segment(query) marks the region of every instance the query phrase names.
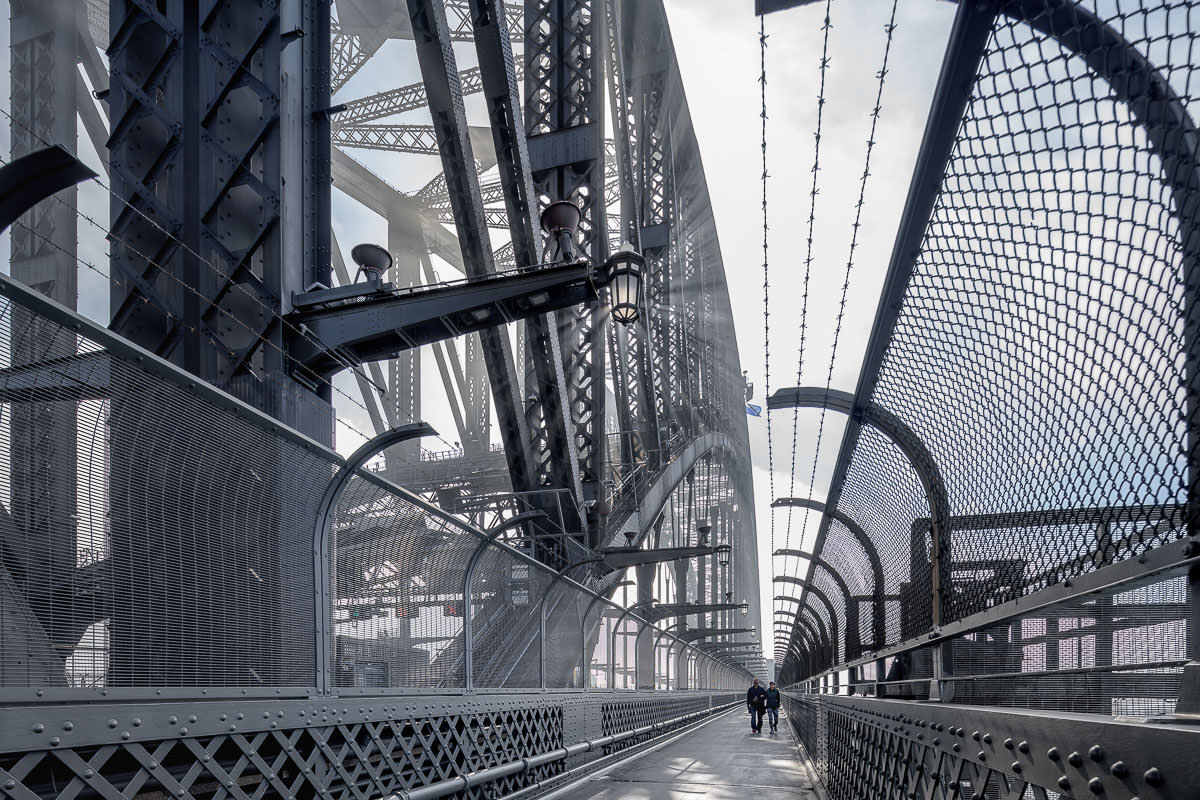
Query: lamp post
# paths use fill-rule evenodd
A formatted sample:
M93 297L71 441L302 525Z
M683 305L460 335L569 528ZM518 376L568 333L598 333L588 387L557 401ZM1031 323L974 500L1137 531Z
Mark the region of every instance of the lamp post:
M609 285L611 314L615 320L623 325L629 325L637 320L640 307L644 266L644 259L627 240L621 244L605 263L605 271Z

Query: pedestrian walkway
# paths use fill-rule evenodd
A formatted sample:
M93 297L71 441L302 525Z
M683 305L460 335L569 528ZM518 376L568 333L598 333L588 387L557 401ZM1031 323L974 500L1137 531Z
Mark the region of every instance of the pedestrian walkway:
M747 713L735 710L719 717L651 752L598 773L552 797L557 800L669 800L705 798L737 800L818 800L809 768L785 720L781 718L778 733L750 734Z

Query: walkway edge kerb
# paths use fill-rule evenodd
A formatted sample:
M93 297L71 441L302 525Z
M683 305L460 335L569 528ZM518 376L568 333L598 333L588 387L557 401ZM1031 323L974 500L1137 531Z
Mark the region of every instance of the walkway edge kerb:
M659 732L666 728L689 723L700 718L715 715L737 705L739 701L734 701L707 709L682 715L666 722L659 722L611 735L583 741L564 747L504 763L490 768L469 773L414 789L403 791L389 796L384 800L433 800L475 787L534 768L648 733Z

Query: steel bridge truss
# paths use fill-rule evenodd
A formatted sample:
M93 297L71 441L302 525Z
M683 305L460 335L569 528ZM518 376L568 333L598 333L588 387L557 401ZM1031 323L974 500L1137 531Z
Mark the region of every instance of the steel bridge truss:
M40 204L13 226L13 276L0 280L0 444L12 492L0 521L0 794L6 797L361 798L407 792L482 797L537 787L725 707L746 677L748 631L758 623L756 555L742 376L708 191L661 3L623 0L406 0L386 9L358 0L13 2L13 155L86 136L102 162L109 209L107 273L76 246L81 218L72 189ZM622 239L645 252L647 289L636 325L614 325L600 302L454 338L354 367L355 398L303 362L337 369L353 362L298 321L296 297L347 289L357 280L332 232L333 204L347 202L383 218L394 265L384 279L402 293L442 281L446 267L475 282L508 267L546 264L538 211L565 198L583 209L578 248L597 266ZM317 502L346 463L331 447L361 409L377 435L421 420L422 360L432 356L446 391L458 445L443 453L403 440L351 475L326 515ZM365 96L354 95L386 46L414 52L421 79ZM401 191L367 167L365 151L403 154L437 170L421 185ZM81 265L109 281L110 327L73 314L74 304ZM479 67L460 69L456 60L473 45ZM482 99L486 115L468 115L464 97Z

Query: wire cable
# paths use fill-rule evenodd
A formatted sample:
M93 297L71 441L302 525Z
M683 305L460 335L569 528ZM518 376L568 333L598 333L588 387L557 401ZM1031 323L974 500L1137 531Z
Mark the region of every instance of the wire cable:
M851 273L857 248L867 183L870 176L871 157L876 143L876 132L882 108L882 97L888 71L888 64L897 26L895 22L898 0L893 0L889 21L884 27L886 39L881 68L877 73L877 90L874 104L869 115L872 121L866 144L863 171L859 180L859 190L855 208L855 216L851 228L851 237L836 320L825 385L826 398L831 387L847 300ZM810 487L815 486L816 471L819 461L827 410L823 403L821 410L810 476ZM809 578L811 579L815 562L809 561ZM809 511L806 507L804 521L806 527ZM782 657L777 644L777 657ZM821 553L815 553L813 557L819 557Z

